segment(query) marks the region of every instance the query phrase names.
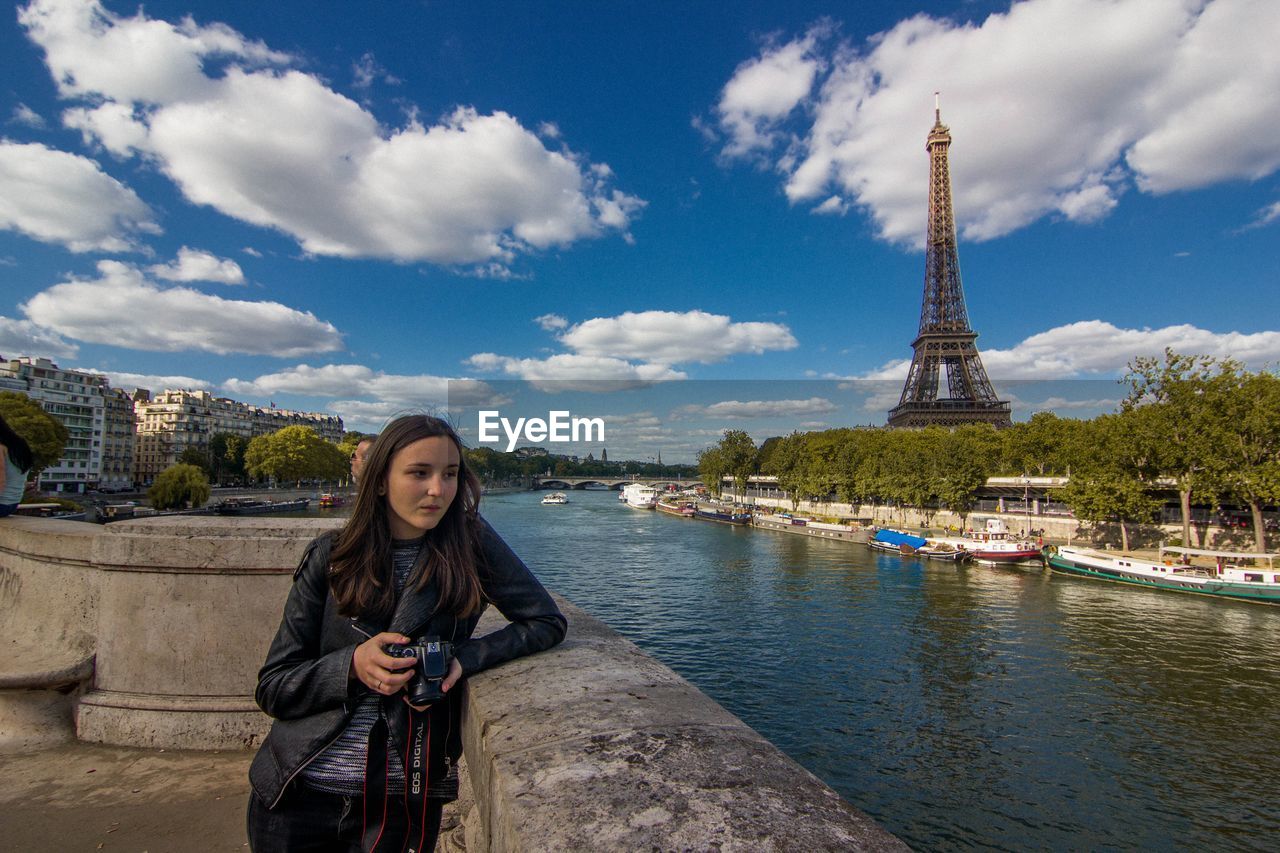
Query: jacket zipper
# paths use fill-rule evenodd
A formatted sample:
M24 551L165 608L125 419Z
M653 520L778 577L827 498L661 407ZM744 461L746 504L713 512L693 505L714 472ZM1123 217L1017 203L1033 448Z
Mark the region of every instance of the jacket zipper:
M327 749L340 738L345 729L345 725L332 739L316 750L289 775L276 798L268 808L273 810L283 797L288 787L300 772L320 754Z
M346 727L344 725L332 739L311 753L287 778L281 788L280 792L268 808L273 810L283 797L288 787L300 772L308 766L311 762L340 738ZM350 621L353 628L368 639L372 639L373 635L364 629L353 617Z

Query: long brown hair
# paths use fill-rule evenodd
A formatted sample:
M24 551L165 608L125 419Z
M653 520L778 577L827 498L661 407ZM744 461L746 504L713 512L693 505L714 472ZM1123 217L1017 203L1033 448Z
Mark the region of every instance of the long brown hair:
M406 588L419 589L434 581L439 596L437 610L466 616L480 609L481 590L477 567L479 549L477 514L481 492L479 480L468 466L462 442L447 421L427 415L408 415L397 418L382 431L367 453L365 467L359 481L355 504L349 521L336 536L331 552L329 585L342 615L379 619L391 617L397 596L393 579L391 531L387 499L383 493L393 457L406 446L426 438L445 436L453 442L459 454L458 487L455 497L436 527L427 532L423 555L418 558Z

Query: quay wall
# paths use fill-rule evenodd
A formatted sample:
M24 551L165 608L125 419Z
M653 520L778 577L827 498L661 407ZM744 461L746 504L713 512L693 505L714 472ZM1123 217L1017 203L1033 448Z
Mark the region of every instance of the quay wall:
M137 747L196 749L254 748L271 722L253 705L252 691L299 558L310 538L340 522L327 519L237 519L191 516L121 522L103 527L75 522L7 518L0 526L0 751L41 747L61 738ZM468 679L463 741L475 804L464 823L468 849L512 851L553 849L906 850L904 845L691 684L572 603L560 600L570 623L567 641L548 652L509 663ZM489 612L480 631L501 627L501 615Z
M974 510L963 520L958 513L945 509L926 511L918 508L801 500L794 508L791 499L750 495L744 500L731 489L724 489L724 499L742 501L747 504L773 507L783 511L840 518L860 519L870 524L911 529L933 529L975 527L974 517L998 517L1004 519L1008 529L1017 534L1030 530L1042 531L1046 542L1073 542L1106 548L1121 548L1122 536L1118 525L1113 523L1091 524L1083 523L1073 517L1055 514ZM1200 546L1252 552L1255 548L1252 530L1231 529L1197 523L1193 525L1193 534ZM1156 548L1161 544L1182 540L1181 524L1129 524L1128 529L1130 548ZM1267 534L1269 549L1280 548L1275 534Z

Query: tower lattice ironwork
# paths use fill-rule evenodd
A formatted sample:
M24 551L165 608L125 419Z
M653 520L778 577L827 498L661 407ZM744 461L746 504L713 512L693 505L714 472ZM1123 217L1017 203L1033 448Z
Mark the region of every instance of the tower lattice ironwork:
M889 414L890 427L956 426L969 423L990 423L999 427L1011 425L1010 403L998 400L982 364L975 343L978 334L970 328L961 280L947 156L951 138L948 127L940 121L940 108L935 107L935 123L928 136L926 146L930 161L929 209L924 290L918 336L912 344L914 355L899 403ZM945 373L946 396L939 396Z

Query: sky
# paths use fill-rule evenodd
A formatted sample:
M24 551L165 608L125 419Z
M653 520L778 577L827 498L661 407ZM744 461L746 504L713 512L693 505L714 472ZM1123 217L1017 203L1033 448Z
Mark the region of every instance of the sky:
M423 2L371 3L31 0L0 16L0 356L48 356L61 366L105 373L117 387L204 389L251 403L341 414L349 429L375 430L398 411L488 406L514 419L569 407L575 417L606 417L609 456L688 461L725 429L746 429L757 441L793 430L882 423L900 392L921 312L928 169L925 139L934 121L935 91L952 137L950 164L966 304L988 374L1018 420L1044 408L1084 416L1115 407L1127 363L1165 350L1234 358L1257 370L1280 363L1280 4L1272 0L937 0L933 2Z

